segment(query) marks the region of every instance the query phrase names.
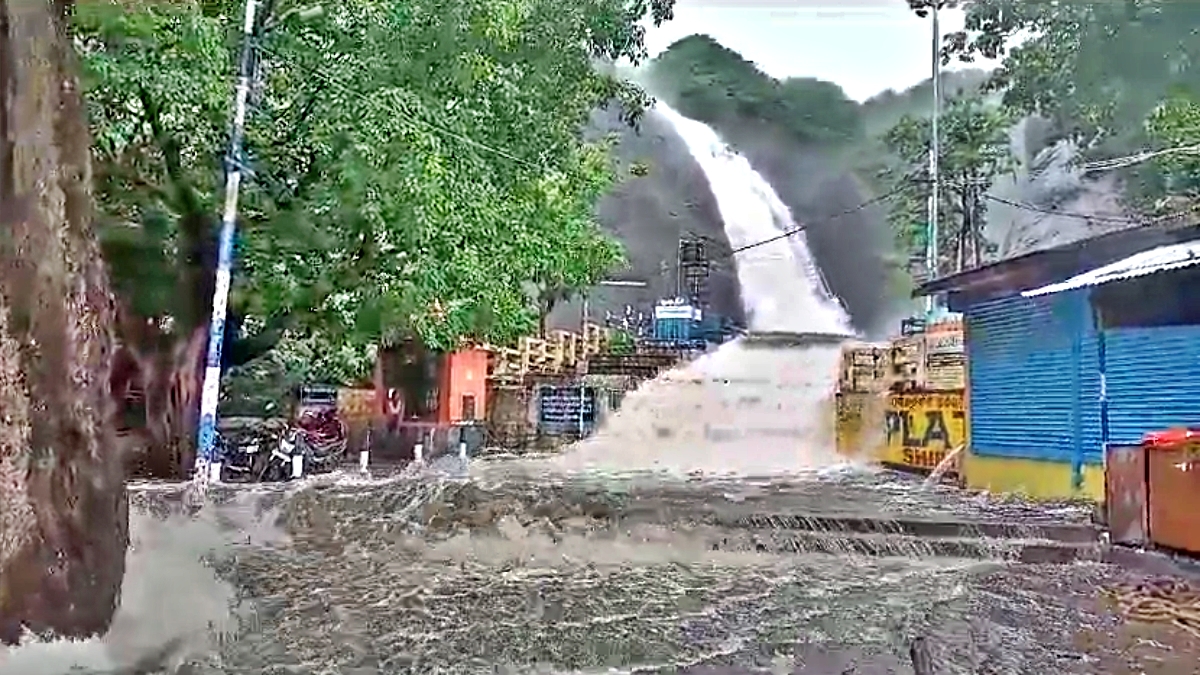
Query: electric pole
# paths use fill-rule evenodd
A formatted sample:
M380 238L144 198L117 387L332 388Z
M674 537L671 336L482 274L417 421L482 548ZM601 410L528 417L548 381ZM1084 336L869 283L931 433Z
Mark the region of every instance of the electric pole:
M254 66L254 38L258 0L246 0L241 51L239 60L230 138L225 163L226 175L224 212L219 238L218 258L209 329L204 377L200 406L196 464L193 478L199 482L220 481L221 459L217 454L215 435L220 388L222 346L228 310L227 306L230 287L233 251L242 169L241 159L248 100Z
M938 277L939 243L939 156L940 152L939 131L940 99L940 34L938 13L941 0L934 0L931 4L932 36L932 74L933 108L931 123L931 136L929 166L931 190L928 207L928 234L927 255L930 280ZM931 313L935 306L935 298L931 295L926 297L926 309Z

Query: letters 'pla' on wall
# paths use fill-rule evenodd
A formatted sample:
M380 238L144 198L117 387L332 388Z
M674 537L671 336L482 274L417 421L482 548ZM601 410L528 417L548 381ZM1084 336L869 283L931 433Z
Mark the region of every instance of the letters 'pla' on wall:
M965 397L962 392L930 393L890 395L884 417L885 439L881 460L889 463L925 469L935 468L949 451L966 442L966 422Z

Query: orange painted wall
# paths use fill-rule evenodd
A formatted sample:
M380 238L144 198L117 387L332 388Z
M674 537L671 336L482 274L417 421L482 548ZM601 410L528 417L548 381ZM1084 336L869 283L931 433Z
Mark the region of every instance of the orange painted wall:
M464 421L464 397L474 397L474 409L473 420L484 420L487 400L487 387L488 355L486 351L471 349L444 355L439 386L439 402L437 416L439 423L451 423Z

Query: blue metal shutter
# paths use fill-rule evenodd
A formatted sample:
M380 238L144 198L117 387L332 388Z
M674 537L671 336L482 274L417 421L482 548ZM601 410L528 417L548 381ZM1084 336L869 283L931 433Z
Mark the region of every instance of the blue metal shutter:
M1105 330L1109 444L1137 444L1146 432L1177 426L1200 426L1200 326L1171 326L1151 328L1121 328Z
M1081 418L1080 425L1082 462L1092 464L1102 464L1104 460L1104 435L1102 421L1103 414L1101 385L1102 371L1100 358L1101 338L1095 326L1090 304L1086 296L1080 293L1085 328L1082 334L1079 369L1080 375L1080 412Z
M1034 298L1012 297L974 305L966 311L971 443L973 452L980 455L1071 462L1098 462L1101 457L1100 383L1097 339L1085 294L1077 292Z

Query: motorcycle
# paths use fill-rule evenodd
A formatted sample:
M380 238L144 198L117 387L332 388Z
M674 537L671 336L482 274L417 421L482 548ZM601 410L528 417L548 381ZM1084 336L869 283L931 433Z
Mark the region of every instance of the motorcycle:
M260 423L251 429L241 429L236 432L218 433L217 438L218 451L222 462L222 481L229 483L258 482L264 480L271 460L270 453L265 452L275 441L280 430L277 422Z
M348 430L333 409L316 412L306 412L280 435L277 443L261 464L259 481L279 481L302 477L309 473L325 473L333 470L344 455L347 446Z

